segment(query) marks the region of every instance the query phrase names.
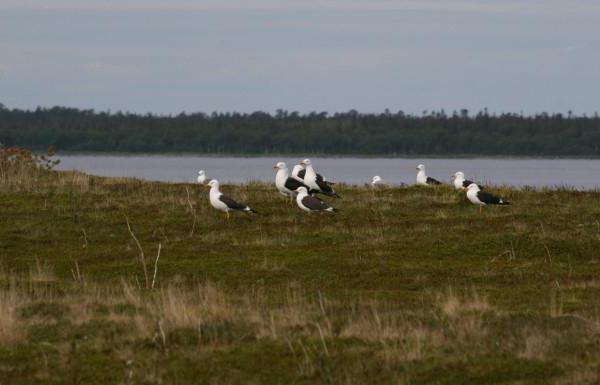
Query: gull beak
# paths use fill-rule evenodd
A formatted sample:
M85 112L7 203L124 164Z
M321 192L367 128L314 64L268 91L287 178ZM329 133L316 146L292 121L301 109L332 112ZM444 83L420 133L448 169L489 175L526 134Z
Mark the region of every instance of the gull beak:
M274 170L278 170L278 167L276 166L273 167Z

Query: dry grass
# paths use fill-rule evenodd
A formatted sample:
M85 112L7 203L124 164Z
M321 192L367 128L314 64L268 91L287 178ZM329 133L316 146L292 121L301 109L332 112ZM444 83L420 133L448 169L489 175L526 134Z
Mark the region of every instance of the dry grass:
M499 321L511 316L497 310L482 296L472 289L461 295L451 289L436 294L431 309L408 313L393 303L369 300L352 302L326 299L320 292L312 295L291 285L275 294L257 290L242 294L229 292L210 282L199 283L194 286L171 284L149 291L134 282L122 280L121 285L109 286L90 283L83 286L75 282L62 294L41 289L35 293L25 285L13 284L0 290L0 342L6 346L24 343L28 330L45 324L52 326L59 322L87 330L90 326L104 321L128 331L118 337L118 344L136 344L147 340L161 349L180 349L182 343L207 351L227 351L246 344L267 341L286 348L294 358L296 375L303 377L320 375L323 363L334 359L344 350L347 343L369 352L369 360L377 362L390 373L401 367L440 358L446 353L456 357L483 356L496 352L499 345L504 354L519 360L545 362L553 360L553 346L565 339L564 335L549 322L545 326L514 323L509 334L499 338L505 332ZM595 378L591 372L574 373L559 378L556 383L590 383ZM114 359L127 362L139 360L139 353L129 349L114 351ZM39 265L31 269L37 273L17 278L16 282L26 282L32 277L38 282L46 282L47 274ZM340 372L340 383L353 383L357 378L354 370ZM44 304L53 319L51 323L44 313L22 316ZM132 366L129 376L133 378L144 378L143 368ZM68 352L69 339L53 345L57 352ZM594 338L597 331L589 327L584 333L585 338ZM106 349L106 341L99 339L92 343L100 349ZM395 377L397 381L410 381L410 372ZM161 375L157 374L153 381L160 381ZM560 316L550 309L551 317ZM53 314L64 308L64 313Z
M0 345L8 345L15 344L22 341L24 333L18 319L18 308L24 302L21 293L16 290L14 286L10 286L8 289L0 290Z
M557 385L589 385L598 384L600 377L599 373L597 368L584 368L584 369L573 372L566 376L560 378L552 382Z
M31 268L29 272L28 281L36 283L50 282L56 280L56 276L55 276L52 268L45 262L41 262L37 257L35 263Z
M552 340L555 340L555 336L549 336L541 334L539 331L533 330L527 330L523 332L523 337L524 345L523 349L518 355L518 356L525 359L534 360L542 360L546 359L549 348Z

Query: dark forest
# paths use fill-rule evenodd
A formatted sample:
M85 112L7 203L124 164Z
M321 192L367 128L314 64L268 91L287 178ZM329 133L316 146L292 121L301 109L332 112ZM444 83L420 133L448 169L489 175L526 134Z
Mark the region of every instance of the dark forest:
M122 112L103 112L62 107L40 108L33 110L9 109L0 104L0 143L5 146L18 146L44 150L51 146L58 151L93 152L172 153L176 152L226 154L282 154L289 153L371 155L430 155L459 156L463 155L524 156L600 156L600 119L597 114L593 116L576 116L572 114L544 113L528 116L513 113L491 114L485 110L474 113L464 110L448 112L440 111L425 111L419 116L401 112L363 113L353 110L340 113L315 112L304 114L280 110L273 114L259 111L251 113L183 113L176 115L137 114Z

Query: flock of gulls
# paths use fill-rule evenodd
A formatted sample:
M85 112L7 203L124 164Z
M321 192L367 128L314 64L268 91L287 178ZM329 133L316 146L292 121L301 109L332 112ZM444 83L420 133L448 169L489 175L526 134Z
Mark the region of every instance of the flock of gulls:
M329 181L314 169L310 159L305 159L293 167L291 174L285 162L279 162L273 167L275 171L275 185L280 194L295 200L298 207L302 210L308 212L327 212L334 213L338 211L326 202L317 197L317 194L333 197L342 198L334 189L335 183ZM208 178L204 170L199 170L196 182L210 187L209 198L211 205L216 209L224 212L229 220L229 213L233 211L251 212L256 213L254 209L245 204L240 203L220 191L220 185L218 180ZM511 205L508 201L484 191L482 187L472 181L465 178L464 172L458 171L452 175L454 187L458 190L466 191L466 198L481 209L484 205ZM424 164L417 165L416 185L434 186L443 184L438 180L426 175ZM379 175L372 178L371 186L375 188L388 185Z

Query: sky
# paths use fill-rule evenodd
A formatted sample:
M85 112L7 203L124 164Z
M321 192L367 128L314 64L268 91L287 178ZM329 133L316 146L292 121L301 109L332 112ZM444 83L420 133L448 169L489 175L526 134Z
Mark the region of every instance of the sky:
M600 0L413 0L282 0L276 1L242 0L173 1L143 0L0 0L0 102L8 107L28 109L58 105L88 109L165 114L187 112L238 111L242 112L286 110L304 113L314 111L338 112L353 109L363 112L401 111L418 114L425 110L488 109L493 112L568 112L591 114L600 110Z

